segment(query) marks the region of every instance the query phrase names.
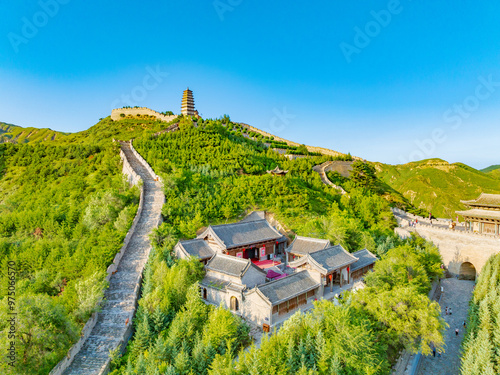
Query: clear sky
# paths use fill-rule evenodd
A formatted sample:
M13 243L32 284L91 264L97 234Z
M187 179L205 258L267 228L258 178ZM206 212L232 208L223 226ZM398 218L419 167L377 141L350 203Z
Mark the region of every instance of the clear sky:
M188 86L193 90L197 109L206 118L229 114L233 121L245 122L296 142L326 147L377 161L395 164L423 158L438 157L453 162L463 162L480 169L500 162L500 4L497 0L473 1L395 0L373 1L321 0L310 2L232 0L147 1L16 0L2 2L2 21L0 25L0 120L22 126L49 127L56 130L73 132L88 128L116 107L139 105L160 111L169 110L179 113L182 91Z

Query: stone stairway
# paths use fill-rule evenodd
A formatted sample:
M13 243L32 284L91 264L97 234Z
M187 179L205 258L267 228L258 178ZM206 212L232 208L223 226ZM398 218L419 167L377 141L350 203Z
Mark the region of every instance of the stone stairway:
M106 373L109 356L109 352L125 344L131 332L132 319L136 306L136 287L140 284L142 272L150 251L149 235L152 229L158 225L164 199L160 185L134 155L129 144L123 142L121 146L131 166L144 182L143 207L138 223L116 271L110 278L109 287L105 293L105 301L97 317L97 321L88 338L70 365L65 371L64 375L83 374L87 375Z

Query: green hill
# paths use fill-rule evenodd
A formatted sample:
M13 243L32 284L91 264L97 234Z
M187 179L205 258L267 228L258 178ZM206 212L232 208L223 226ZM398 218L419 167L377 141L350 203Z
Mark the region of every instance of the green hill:
M28 345L19 344L18 357L27 359L11 370L3 360L0 365L1 373L32 374L46 374L65 355L92 311L93 303L103 290L105 270L120 247L137 208L139 190L129 188L123 181L119 153L119 144L112 139L126 140L134 138L136 147L165 179L167 202L163 209L165 223L154 238L160 243L151 262L161 266L170 255L172 240L194 236L197 229L208 224L237 220L246 212L254 208L264 209L274 213L287 227L301 234L326 237L352 251L367 247L375 252L385 252L388 248L386 240L395 224L386 202L378 196L353 194L352 201L343 201L336 191L321 183L312 166L326 161L329 157L319 156L291 161L267 148L261 141L248 139L237 132L235 123L231 129L217 120L199 121L196 127L189 121L181 121L181 131L154 136L171 125L149 119L128 119L113 121L108 117L85 131L67 134L45 129L24 128L2 123L2 134L6 142L0 144L0 261L6 271L8 261L14 262L18 270L16 294L20 325L37 338ZM278 165L290 171L286 177L273 176L265 172ZM7 314L5 288L0 297L0 314ZM7 271L0 274L0 284L8 285ZM7 350L6 335L1 335L0 348ZM0 333L7 328L5 319L0 321Z
M459 200L474 199L482 192L489 193L500 193L500 178L493 173L484 173L461 163L455 163L451 164L441 159L430 159L401 165L390 165L379 163L375 163L377 171L377 177L395 190L399 192L415 206L430 212L436 217L455 218L454 211L466 208Z
M8 285L7 262L16 268L16 305L19 316L17 323L27 345L19 339L17 367L11 368L4 359L0 364L0 372L6 374L47 374L78 338L79 332L89 317L104 286L105 270L120 248L137 209L139 194L137 187L130 189L123 179L118 143L112 142L112 138L128 139L165 128L166 124L148 120L114 123L108 117L86 131L70 134L45 129L25 128L5 123L1 123L0 164L0 262L5 271L0 274L0 284ZM5 319L0 322L0 348L7 350L6 328ZM6 316L7 301L5 294L7 289L3 288L0 294L0 315Z
M19 144L33 142L38 142L60 140L70 133L59 132L46 128L41 129L33 127L26 127L26 128L2 122L0 122L0 143L15 143Z
M481 170L480 171L484 173L488 173L498 170L500 170L500 165L493 165L491 166L490 166Z

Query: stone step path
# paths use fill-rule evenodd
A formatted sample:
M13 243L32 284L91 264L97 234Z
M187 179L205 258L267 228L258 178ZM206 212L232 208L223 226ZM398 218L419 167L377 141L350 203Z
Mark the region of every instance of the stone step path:
M442 315L444 319L449 326L444 334L445 344L445 353L435 357L432 354L422 358L420 368L418 374L423 375L433 374L434 375L460 375L461 345L464 335L463 321L467 319L469 304L473 292L474 281L460 280L453 278L448 278L441 281L444 291L441 300ZM452 315L445 315L446 306L452 309ZM460 330L458 336L454 333L457 328Z
M109 288L105 292L105 301L101 310L98 314L97 321L90 335L79 352L64 373L66 375L88 375L101 374L105 369L110 351L115 350L119 345L124 344L123 338L131 328L132 318L135 311L135 288L141 281L141 276L150 251L149 235L152 229L157 226L164 199L160 185L134 155L128 143L122 143L121 147L134 171L141 177L144 183L143 202L143 208L134 233L126 249L115 274L111 275Z

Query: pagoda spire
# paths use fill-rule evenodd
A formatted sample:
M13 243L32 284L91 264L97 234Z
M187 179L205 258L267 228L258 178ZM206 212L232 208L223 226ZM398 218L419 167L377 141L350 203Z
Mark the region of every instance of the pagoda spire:
M193 116L195 115L195 111L193 93L188 87L183 93L181 108L181 114L187 116Z

